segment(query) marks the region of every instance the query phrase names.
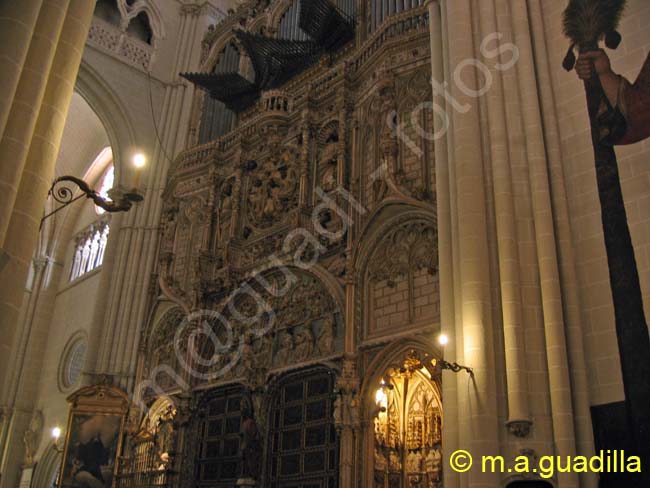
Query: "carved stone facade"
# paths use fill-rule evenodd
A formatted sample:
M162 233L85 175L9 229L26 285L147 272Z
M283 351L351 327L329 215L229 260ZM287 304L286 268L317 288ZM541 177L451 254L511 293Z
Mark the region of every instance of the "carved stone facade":
M150 323L143 331L139 379L156 384L141 396L147 404L165 396L190 395L185 409L177 409L190 419L185 427L178 425L176 452L184 454L174 482L183 487L195 477L199 485L233 486L235 481L269 487L311 482L330 487L373 483L381 469L363 471L389 452L386 442L352 462L360 440L375 442L376 434L363 428L380 420L373 400L381 379L369 365L399 340L415 340L424 354L434 354L430 338L439 329L437 232L435 210L435 180L431 113L418 105L431 98L427 11L423 5L388 18L381 28L304 71L281 88L262 93L257 104L239 114L237 128L210 143L188 148L175 159L164 191L158 262L158 284L162 298L153 304ZM420 419L399 435L409 442L394 444L401 468L398 485L386 477L387 486L436 486L443 475L439 468L441 407L438 382L417 372L417 391L394 414ZM257 33L263 25L269 33L292 2L278 2L267 5L246 4L208 33L204 42L203 71L210 73L227 43L237 43L230 30L234 25ZM190 139L194 145L202 116L204 94L196 95ZM306 437L298 439L293 422L304 427ZM403 350L389 361L405 361ZM252 470L253 457L261 469Z

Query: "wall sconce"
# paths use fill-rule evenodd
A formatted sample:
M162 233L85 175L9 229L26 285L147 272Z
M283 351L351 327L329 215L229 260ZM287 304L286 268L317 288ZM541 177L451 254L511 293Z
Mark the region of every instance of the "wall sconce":
M53 440L53 446L55 450L59 453L62 453L64 448L62 444L60 443L61 437L61 429L57 426L52 429L51 433Z
M139 192L138 187L140 172L139 170L146 164L146 158L142 153L138 153L133 158L133 164L136 169L136 179L134 188L128 191L124 191L118 188L114 188L109 191L110 199L102 197L99 193L94 190L83 180L74 176L67 175L55 179L47 195L52 196L54 200L62 205L43 217L40 224L41 228L44 221L64 208L85 196L93 201L95 205L110 213L123 212L129 211L134 204L143 200L144 196ZM77 186L82 193L74 198L74 190L65 184L71 183Z
M439 368L442 370L450 370L457 373L463 370L467 372L472 378L474 375L473 369L463 365L459 365L458 363L454 362L449 362L443 359L435 359L435 358L430 361L435 368Z
M466 366L460 365L456 362L451 363L443 359L435 359L435 358L431 360L431 364L437 369L444 370L450 370L457 373L464 370L472 377L474 376L473 369ZM443 357L444 355L444 347L449 343L449 339L447 335L443 333L438 336L438 343L442 346L443 350Z
M380 385L375 394L375 398L376 408L372 416L375 417L381 413L385 413L387 410L387 406L388 396L386 392L387 389L391 389L394 387L392 385L385 383L387 382L382 378Z

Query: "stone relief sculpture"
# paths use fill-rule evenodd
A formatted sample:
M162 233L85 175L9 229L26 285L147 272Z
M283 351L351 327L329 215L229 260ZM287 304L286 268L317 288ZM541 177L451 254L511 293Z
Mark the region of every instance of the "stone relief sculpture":
M218 139L198 147L190 147L180 155L170 170L161 223L160 278L166 284L162 292L188 310L210 310L222 314L232 327L233 348L206 348L200 352L207 363L203 378L191 380L198 390L229 388L242 384L252 391L257 388L258 401L265 395L264 385L295 368L309 368L321 362L342 366L336 380L337 395L331 406L337 430L342 440L354 430L358 433L365 415L358 377L364 373L359 356L344 349L344 339L356 342L362 334L356 331L345 331L345 325L362 321L365 304L362 298L346 310L340 308L348 291L357 294L366 276L353 268L364 227L374 212L389 201L411 205L432 186L425 167L433 156L405 158L405 150L387 120L392 111L399 111L408 94L419 97L419 92L409 92L425 85L430 72L423 62L429 43L425 7L417 18L420 26L389 49L397 52L377 55L367 52L372 65L364 65L366 57L316 65L300 84L277 89L284 110L265 111L263 95L259 103L237 117L237 128ZM441 412L426 409L418 410L416 423L401 422L407 412L398 397L391 399L387 408L385 423L377 426L374 450L362 462L372 464L374 456L376 486L402 488L407 474L418 477L419 487L442 479L438 452L433 444L439 424L429 420ZM437 273L435 218L427 222L396 220L377 246L369 246L367 278L371 284L381 281L397 286L401 280L416 280L416 272ZM233 28L248 30L253 25L272 33L276 27L253 17L276 15L271 12L277 5L252 0L237 8L237 13L209 31L200 54L207 64ZM287 262L303 242L296 239L287 244L287 236L299 229L313 231L317 223L327 232L315 235L325 250L314 259L319 271L292 270L297 279L292 285L282 273L269 269L269 258ZM263 334L251 333L251 325L238 322L225 305L229 296L247 283L275 314L272 322L265 314L254 327L265 330ZM255 447L266 430L259 415L242 412L240 454L243 469L237 476L254 477L263 460ZM362 203L365 213L354 214L352 230L338 235L345 223L336 212L324 211L315 217L311 213L320 200L315 192L318 187L346 211L351 201L339 198L336 191L340 184ZM173 354L171 325L156 346L143 351L146 373ZM242 315L256 316L256 302L249 297L237 297L237 309ZM194 476L196 453L188 448L190 458L182 473L189 481ZM197 95L191 130L197 133L203 94ZM258 269L269 285L263 286L251 278ZM424 85L413 76L420 70L424 76ZM217 324L212 324L216 335L225 342ZM429 475L437 465L440 476ZM424 50L417 51L421 36ZM393 73L386 67L400 66Z
M337 188L338 184L338 170L339 148L339 140L338 131L334 129L327 137L320 151L320 156L318 162L318 168L319 178L317 183L323 191L328 192Z
M23 435L23 439L25 447L24 464L25 467L32 467L34 464L34 457L42 436L43 424L44 421L42 412L40 410L36 410L32 415L28 428Z
M305 327L296 334L295 340L294 359L298 361L304 361L310 358L314 349L314 338L313 334L308 326Z
M279 348L276 354L276 364L280 365L284 365L289 364L293 357L294 345L294 340L292 335L287 332L283 332L279 344Z
M297 170L298 161L296 153L289 148L280 154L270 154L262 161L251 161L250 165L249 188L249 194L247 204L247 219L255 228L264 229L282 220L286 212L294 208L297 204L298 175Z
M318 347L321 354L325 355L329 354L333 352L335 335L335 320L333 316L329 315L324 318L322 325L322 329L318 338Z
M232 221L231 221L233 213L233 182L227 181L221 189L218 216L218 241L220 245L224 244L230 236Z
M242 470L240 478L246 479L250 478L254 479L258 479L260 474L262 450L260 435L254 416L253 406L250 401L245 397L242 403L241 440L240 447L242 462Z

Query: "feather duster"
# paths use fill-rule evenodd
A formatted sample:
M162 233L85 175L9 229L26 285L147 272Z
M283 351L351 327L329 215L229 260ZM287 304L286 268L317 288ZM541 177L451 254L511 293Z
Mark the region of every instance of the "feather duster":
M572 42L563 64L565 69L572 70L575 64L575 55L573 51L576 46L581 50L597 49L599 40L604 39L608 48L616 49L621 41L621 35L616 31L628 0L570 0L569 4L564 13L563 26L565 34Z

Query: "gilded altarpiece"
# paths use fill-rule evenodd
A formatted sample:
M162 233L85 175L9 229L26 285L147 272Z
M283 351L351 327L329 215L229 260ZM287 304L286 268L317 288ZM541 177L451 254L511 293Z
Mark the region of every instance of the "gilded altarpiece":
M377 392L377 403L381 408L374 421L375 442L374 453L374 487L379 488L436 488L442 485L442 411L439 393L439 384L432 380L426 370L418 370L390 369Z
M428 21L426 6L417 6L388 18L371 34L359 36L337 52L323 58L279 88L261 93L255 105L237 114L236 128L211 142L197 146L206 94L196 91L187 150L174 159L163 196L156 284L152 291L151 321L142 330L138 377L156 384L141 396L147 405L168 394L179 405L173 419L173 455L167 465L177 474L164 483L175 486L225 486L245 476L256 478L258 486L361 486L362 470L373 462L375 477L365 484L388 487L439 486L440 423L441 409L438 390L417 371L409 378L397 376L384 417L377 417L375 457L366 459L358 456L363 422L375 422L372 412L364 411L364 397L376 393L360 390L368 355L403 337L429 337L439 327L435 182L431 112L421 103L431 99ZM212 72L225 45L231 43L244 52L232 28L273 34L291 1L262 4L246 2L205 36L202 72ZM305 420L300 429L319 434L292 447L270 445L269 433L291 437L292 425L272 419L294 406L309 409L311 387L324 406L317 420ZM304 392L289 401L279 397L298 370L298 378L327 378L312 384L305 380ZM215 407L224 397L245 399L246 409L225 400L226 410ZM131 435L150 439L135 427ZM304 451L315 452L308 466ZM250 473L251 459L261 471ZM243 431L236 434L235 417Z

